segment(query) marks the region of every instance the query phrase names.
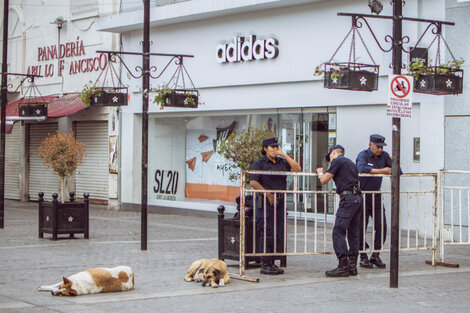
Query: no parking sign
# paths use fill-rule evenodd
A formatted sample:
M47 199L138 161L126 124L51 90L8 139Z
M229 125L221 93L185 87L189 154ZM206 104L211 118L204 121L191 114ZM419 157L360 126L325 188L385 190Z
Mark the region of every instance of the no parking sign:
M395 75L391 74L393 75L389 75L389 82L388 86L389 92L389 96L387 108L387 116L396 117L411 117L412 105L413 81L413 76Z

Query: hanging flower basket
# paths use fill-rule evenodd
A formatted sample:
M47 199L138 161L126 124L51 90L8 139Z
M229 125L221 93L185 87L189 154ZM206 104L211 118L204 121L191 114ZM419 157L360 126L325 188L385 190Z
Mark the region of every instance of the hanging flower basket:
M197 90L183 89L174 89L170 92L166 93L164 99L165 105L163 106L170 107L194 108L198 108L198 104L199 96Z
M95 92L92 96L91 100L91 104L98 106L128 106L128 87L119 87L115 88L111 87L102 87L104 88L99 88L95 90Z
M463 90L463 70L444 67L436 67L427 67L423 73L412 72L414 79L414 92L438 95L462 94Z
M340 89L360 91L373 91L378 89L378 84L379 66L375 65L344 62L346 63L324 63L324 87L330 89Z
M104 69L103 69L94 83L91 81L83 87L80 97L84 105L88 108L90 105L101 106L128 106L128 87L123 86L119 75L114 66L115 61L114 55L108 54L108 60Z
M156 104L160 106L160 110L166 107L191 108L198 108L200 95L198 90L196 89L188 72L183 64L183 58L178 58L176 62L177 66L175 71L168 82L161 87L151 90L156 94L153 101Z
M35 101L37 102L30 102L20 103L18 106L18 115L21 117L40 117L47 116L47 102Z

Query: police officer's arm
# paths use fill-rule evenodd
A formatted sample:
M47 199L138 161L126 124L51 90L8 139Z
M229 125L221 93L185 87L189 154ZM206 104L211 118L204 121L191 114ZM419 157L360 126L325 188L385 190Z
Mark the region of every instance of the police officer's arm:
M279 149L277 153L279 156L283 157L287 161L291 168L291 171L295 172L299 172L301 171L301 167L297 162L284 152L283 151Z
M334 175L330 173L329 172L325 173L323 168L317 168L317 172L320 183L323 185L327 183L332 179Z
M266 190L258 181L254 180L250 180L250 186L257 190ZM271 193L266 193L266 197L270 203L272 206L274 202L274 195ZM261 192L261 196L263 195Z
M391 165L389 168L386 163L386 167L379 169L374 168L368 164L366 157L368 155L364 152L361 152L357 157L356 162L357 168L359 173L381 174L391 174Z

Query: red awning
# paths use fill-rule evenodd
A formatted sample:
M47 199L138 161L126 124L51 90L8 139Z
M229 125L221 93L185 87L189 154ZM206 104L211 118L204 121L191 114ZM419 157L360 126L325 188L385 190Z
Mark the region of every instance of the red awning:
M48 118L58 118L70 115L82 110L86 108L80 98L80 94L68 94L58 98L54 99L48 103Z

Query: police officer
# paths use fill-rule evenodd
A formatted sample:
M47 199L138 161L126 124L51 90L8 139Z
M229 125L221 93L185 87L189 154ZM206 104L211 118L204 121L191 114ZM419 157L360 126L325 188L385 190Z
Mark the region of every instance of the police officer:
M284 193L277 193L274 200L274 193L266 193L266 210L262 206L257 208L256 213L256 218L257 230L260 234L260 239L259 244L261 252L264 252L264 236L266 236L266 253L270 253L274 252L274 242L276 242L276 252L283 252L283 239L285 215L284 206ZM251 170L272 171L290 171L299 172L301 168L298 163L285 153L278 148L278 141L276 137L272 137L263 140L263 148L261 152L264 156L255 162L252 166ZM286 175L273 175L251 174L250 181L250 185L257 190L286 190ZM284 271L275 265L272 257L263 257L260 272L261 274L274 275L282 274ZM264 219L266 218L266 234L264 232ZM266 217L264 216L265 210L266 212Z
M325 158L331 165L325 173L323 168L317 168L318 177L322 185L326 184L330 179L334 180L336 187L336 191L340 196L339 206L336 213L335 223L332 234L333 244L334 250L339 261L338 267L325 272L326 276L335 277L346 277L350 275L357 275L357 260L359 248L359 226L360 208L362 204L362 198L358 185L358 174L356 166L352 161L344 156L344 148L340 145L333 145L329 150ZM348 246L346 243L346 235L347 236Z
M369 222L369 217L374 217L374 228L375 232L374 239L374 250L381 250L382 245L385 241L387 232L387 225L385 215L385 209L382 204L382 200L381 193L367 193L365 196L365 226L364 223L364 210L361 209L359 244L362 251L365 248L369 249L369 245L366 241L364 247L364 227L366 230ZM392 161L388 153L383 151L383 147L387 145L384 137L378 134L372 134L370 137L369 148L360 152L357 157L356 162L359 173L382 174L391 175ZM365 176L359 178L361 190L366 191L380 191L382 182L382 177L369 177ZM373 252L369 260L366 253L361 253L360 260L360 267L371 268L375 265L380 268L385 268L386 264L381 259L378 252Z

